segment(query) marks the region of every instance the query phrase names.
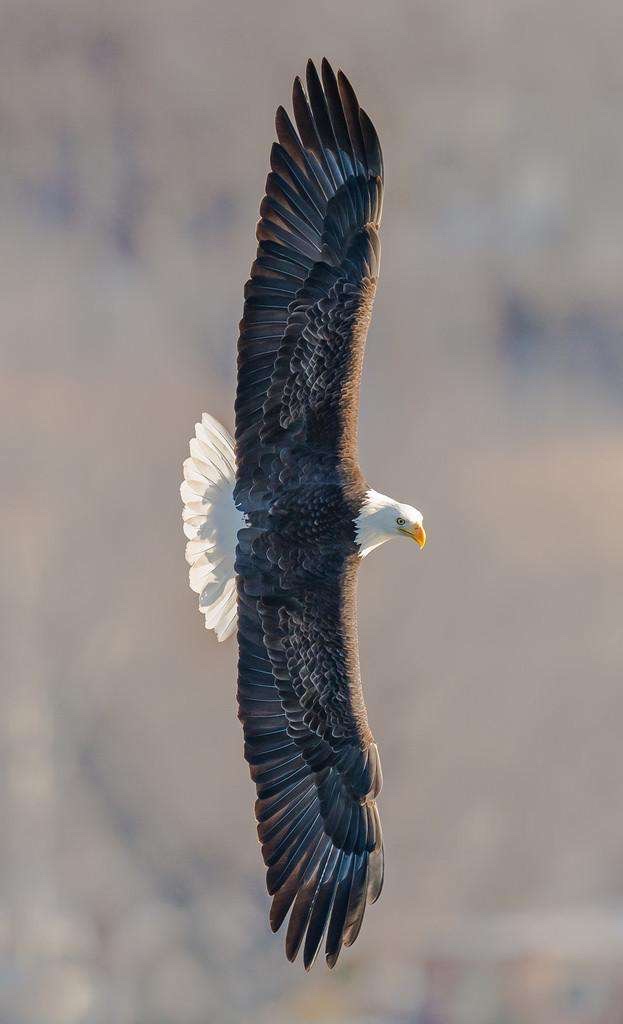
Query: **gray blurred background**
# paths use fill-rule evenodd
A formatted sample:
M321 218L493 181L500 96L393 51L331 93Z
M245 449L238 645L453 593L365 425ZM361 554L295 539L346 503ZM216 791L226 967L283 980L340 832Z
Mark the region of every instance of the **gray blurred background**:
M0 1011L1 1024L294 1024L620 1024L623 1020L623 631L623 107L622 12L619 0L403 0L250 4L184 0L1 0L0 149L3 506L2 675L0 694ZM278 102L289 102L292 77L324 54L347 71L380 132L387 166L382 276L368 348L362 397L361 462L373 486L421 506L430 537L425 552L390 545L366 562L360 579L360 638L369 716L382 753L385 787L380 801L388 856L385 891L335 972L288 965L267 924L268 905L234 700L235 644L216 645L188 588L178 488L188 440L203 409L232 427L236 336Z

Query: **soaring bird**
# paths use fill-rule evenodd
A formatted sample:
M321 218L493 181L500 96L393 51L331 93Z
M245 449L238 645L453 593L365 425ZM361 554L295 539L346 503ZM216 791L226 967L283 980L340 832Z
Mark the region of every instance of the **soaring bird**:
M276 932L289 914L284 950L291 961L303 945L304 967L310 969L326 932L325 961L333 968L343 945L352 945L360 930L366 905L380 896L384 871L383 843L377 801L382 781L379 753L369 725L361 686L356 617L357 572L362 559L389 539L404 538L425 546L422 512L372 489L359 469L357 443L360 380L364 350L379 273L383 162L378 136L345 75L323 59L320 76L311 60L307 65L306 90L297 76L293 89L294 124L282 106L276 112L276 136L257 229L258 249L247 284L239 337L234 439L207 413L196 427L181 489L191 588L199 594L206 625L222 641L237 628L239 653L237 701L244 732L244 753L257 789L255 817L271 897L270 926Z

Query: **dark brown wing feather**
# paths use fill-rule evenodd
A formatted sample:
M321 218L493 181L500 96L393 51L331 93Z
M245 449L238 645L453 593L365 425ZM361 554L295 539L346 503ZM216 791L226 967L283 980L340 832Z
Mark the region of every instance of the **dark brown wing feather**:
M304 966L310 968L328 924L326 956L330 967L336 963L342 944L351 945L359 932L366 904L379 897L383 876L382 834L375 799L383 783L378 752L367 722L356 662L356 632L353 579L355 555L348 555L337 587L325 570L318 586L288 589L264 585L260 598L247 593L244 576L239 574L239 714L244 724L245 752L257 788L256 815L263 857L267 867L267 887L273 898L270 919L272 929L278 929L291 909L286 939L286 955L294 960L304 938ZM270 563L265 547L275 554L280 542L265 537L241 540L241 562L248 568L247 579ZM319 575L327 553L317 546L317 567Z
M271 167L257 231L258 251L245 292L245 304L238 346L238 383L236 403L236 445L239 476L236 500L243 505L264 457L273 455L277 439L281 445L305 439L305 422L281 422L277 412L283 386L289 382L289 360L300 356L313 362L302 369L314 393L308 416L312 444L320 443L313 435L317 410L321 404L325 421L334 426L329 449L347 459L355 459L359 376L380 261L378 233L382 212L383 166L379 140L369 118L359 106L349 82L340 71L337 80L326 60L322 62L322 88L314 65L309 61L307 75L309 102L298 79L294 82L293 99L298 134L283 107L276 112L277 140L271 151ZM323 359L327 335L335 324L341 335L340 366L312 377L316 364ZM288 429L293 439L276 438L277 428ZM271 405L264 406L270 389Z
M312 964L326 931L326 961L333 967L342 946L356 939L367 903L379 897L383 876L383 847L375 799L382 783L378 752L368 725L359 673L356 620L356 574L358 561L351 517L365 487L356 462L359 379L380 259L378 236L382 198L382 157L376 134L343 74L336 78L325 60L321 82L312 63L307 66L307 97L298 78L292 96L298 134L282 107L276 114L277 135L258 228L258 252L247 287L239 344L236 431L238 471L235 499L250 523L239 535L237 559L239 630L239 713L244 725L245 751L257 789L256 817L272 902L270 924L276 931L290 912L285 953L293 960L302 944L305 968Z

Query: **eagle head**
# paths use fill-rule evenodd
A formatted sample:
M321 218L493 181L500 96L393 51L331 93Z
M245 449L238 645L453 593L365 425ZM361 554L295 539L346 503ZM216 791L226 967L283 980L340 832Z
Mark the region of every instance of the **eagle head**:
M403 503L373 490L368 490L358 515L355 519L355 538L362 558L375 548L393 538L401 535L415 541L421 549L426 544L426 535L423 525L423 517L421 512L413 506Z

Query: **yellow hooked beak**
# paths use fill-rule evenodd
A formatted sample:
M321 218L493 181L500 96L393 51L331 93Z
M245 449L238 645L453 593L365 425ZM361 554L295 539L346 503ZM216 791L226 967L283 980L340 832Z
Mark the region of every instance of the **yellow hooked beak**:
M412 527L407 529L401 529L401 531L415 541L418 545L420 549L423 549L426 543L426 533L423 526L424 525L416 524Z

